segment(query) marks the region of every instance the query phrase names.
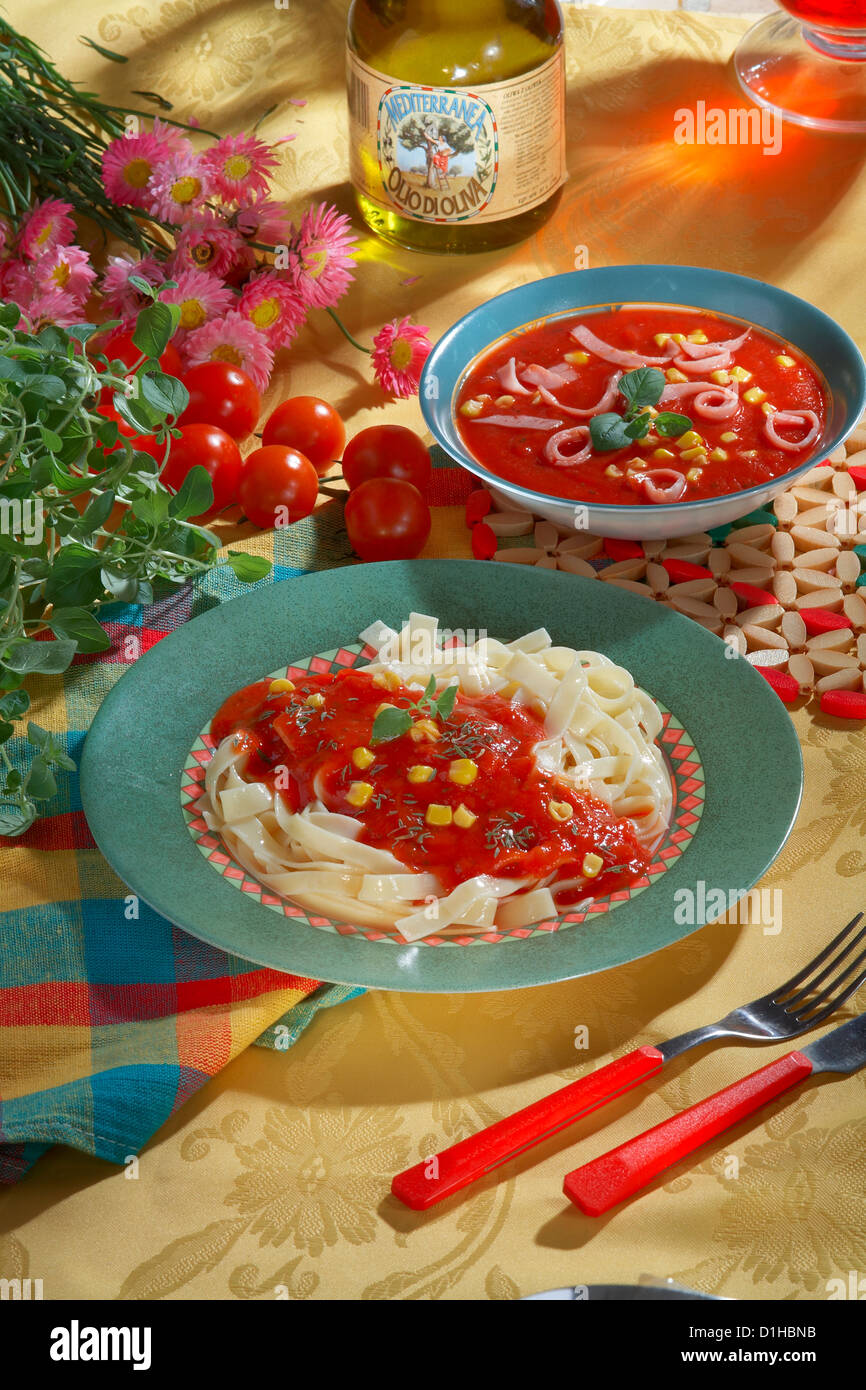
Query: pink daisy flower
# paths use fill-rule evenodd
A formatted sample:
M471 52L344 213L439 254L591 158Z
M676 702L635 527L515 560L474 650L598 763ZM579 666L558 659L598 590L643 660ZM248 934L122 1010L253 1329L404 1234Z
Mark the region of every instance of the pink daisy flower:
M163 139L149 132L118 137L109 144L102 156L102 170L103 184L108 197L117 204L133 206L149 210L150 204L149 184L157 170L162 168L172 156L171 150Z
M31 292L23 297L27 301L19 304L23 314L33 329L37 330L47 324L55 324L62 327L67 327L81 320L81 311L72 296L59 289L40 290L35 284L31 284ZM14 302L19 303L17 297Z
M261 332L265 334L272 349L288 346L294 338L306 314L306 310L296 291L283 277L272 271L264 271L247 284L242 291L239 304L239 312Z
M46 199L35 206L23 219L18 234L19 253L30 259L35 259L53 251L57 247L71 244L75 237L75 226L70 215L73 209L71 204L57 199Z
M163 146L167 155L180 156L194 153L194 148L191 142L179 128L163 121L158 117L153 117L151 133Z
M244 370L261 392L266 389L273 364L273 354L265 336L247 318L235 311L230 311L221 318L213 320L189 335L182 346L186 365L190 366L213 360L228 362Z
M234 216L234 222L238 231L244 238L270 246L287 245L292 235L292 225L290 216L285 206L275 201L264 199L259 199L254 202L238 208Z
M137 315L149 300L134 286L129 283L130 276L135 275L155 287L162 283L166 276L163 268L154 256L150 255L137 261L121 257L109 257L107 268L102 277L100 292L111 315L126 320Z
M245 242L238 232L205 209L200 211L181 228L176 238L175 251L168 264L173 279L184 269L199 269L222 277L231 269L248 249Z
M88 254L77 245L59 247L52 257L41 260L35 267L35 277L40 290L60 290L70 295L80 307L87 298L96 275L90 263Z
M179 155L170 155L154 173L146 190L145 207L150 213L163 221L176 225L187 223L195 216L210 192L210 179L199 157L194 153L183 153Z
M162 302L179 304L181 312L176 341L181 343L185 335L199 329L210 320L225 315L236 301L233 292L214 275L193 269L180 272L177 276L177 288L165 290L161 296Z
M386 324L375 337L372 358L376 378L384 390L393 397L408 397L417 393L422 369L432 347L428 337L427 328L411 324L409 317Z
M296 241L289 255L288 273L303 302L312 307L326 308L335 305L353 279L353 258L356 248L350 220L327 203L308 209L303 216L300 231L293 234Z
M268 192L270 174L279 164L278 158L268 145L254 137L241 134L237 136L228 135L219 140L202 155L202 163L211 178L213 188L228 202L240 202Z

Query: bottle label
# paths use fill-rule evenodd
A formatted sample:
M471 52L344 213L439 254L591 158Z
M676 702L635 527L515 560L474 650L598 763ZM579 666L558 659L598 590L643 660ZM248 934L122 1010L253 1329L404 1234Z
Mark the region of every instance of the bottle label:
M347 59L352 183L359 192L411 219L428 223L484 222L504 219L539 206L565 182L564 55L560 47L552 58L536 70L504 82L470 88L431 87L396 81L366 65L350 50Z

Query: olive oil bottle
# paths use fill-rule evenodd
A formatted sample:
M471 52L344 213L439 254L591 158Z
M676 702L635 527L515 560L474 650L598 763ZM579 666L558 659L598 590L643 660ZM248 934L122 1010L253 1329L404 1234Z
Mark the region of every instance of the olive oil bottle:
M347 72L352 180L361 214L370 227L385 239L416 250L449 253L489 250L525 239L553 213L565 178L565 137L563 19L556 0L353 0L348 19Z

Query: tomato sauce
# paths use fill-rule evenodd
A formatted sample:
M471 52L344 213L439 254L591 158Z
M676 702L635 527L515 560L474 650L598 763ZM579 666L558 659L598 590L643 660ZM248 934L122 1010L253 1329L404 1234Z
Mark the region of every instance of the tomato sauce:
M586 362L570 362L574 377L551 391L560 405L586 410L601 400L617 366L581 346L570 331L582 324L609 346L634 354L634 363L619 366L624 372L642 366L646 357L660 358L667 349L655 341L655 334L703 334L710 343L735 340L748 325L712 314L681 307L624 306L618 309L564 318L516 333L488 352L469 370L458 395L456 421L466 449L493 474L539 493L586 502L629 505L652 504L635 479L640 469L668 469L689 476L683 495L665 500L684 501L717 496L755 486L795 468L815 451L816 442L797 452L778 447L767 437L765 403L779 411L811 411L817 415L822 432L826 417L825 391L816 369L797 349L753 327L744 343L732 353L732 365L751 373L748 380L727 382L740 396L735 412L726 420L698 417L693 394L664 402L655 408L687 416L705 443L705 457L682 458L687 447L670 438L652 436L620 450L591 452L590 458L573 466L554 465L544 455L552 431L484 424L484 416L529 416L561 421L558 430L589 424L589 418L570 416L521 379L528 366L561 367L568 354L586 352ZM530 394L510 392L497 374L513 357L518 381L530 387ZM808 427L788 424L777 431L791 444L806 436ZM627 404L620 395L604 409L622 414ZM714 381L711 374L680 373L680 379ZM757 387L762 399L749 402L745 394ZM481 414L465 414L482 401ZM666 450L670 457L655 457L655 449ZM658 367L668 377L670 362ZM512 394L514 403L499 405ZM712 457L720 449L726 457Z
M559 881L579 877L586 853L599 854L604 865L589 888L564 890L562 903L626 888L645 872L650 856L640 844L630 821L616 817L603 802L537 767L532 749L544 737L543 724L531 711L492 694L475 697L459 694L450 717L432 720L439 738L415 726L431 717L416 704L419 694L402 685L387 690L361 669L302 677L291 692L269 695L270 680L257 682L230 696L213 719L210 732L217 741L237 733L250 753L244 776L278 788L292 811L318 799L331 811L356 817L363 823L363 842L388 850L411 871L436 873L446 891L479 874L539 879L555 873ZM413 731L374 745L371 734L377 710L382 703L410 711ZM453 815L462 806L475 818L471 825L428 823L429 806L448 807ZM373 788L368 801L359 808L350 798L358 784ZM451 771L465 771L470 763L478 770L469 785L452 780ZM571 819L554 820L549 803L569 803ZM374 754L373 762L360 769L352 759L357 749ZM433 768L431 780L411 781L410 768ZM321 705L307 705L309 696L324 697Z

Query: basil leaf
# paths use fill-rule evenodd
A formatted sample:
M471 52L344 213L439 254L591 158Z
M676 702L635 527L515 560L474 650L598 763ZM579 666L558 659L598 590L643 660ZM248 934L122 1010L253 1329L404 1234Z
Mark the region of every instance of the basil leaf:
M20 689L11 692L0 698L0 716L9 719L17 719L22 717L30 707L30 698L26 691Z
M49 374L44 375L28 377L23 387L25 393L42 397L47 400L58 402L64 400L67 394L67 386L60 377Z
M655 405L659 399L666 383L664 375L658 368L642 367L623 375L618 384L618 389L628 402L631 410Z
M174 330L180 311L179 306L170 306L157 301L140 311L132 337L134 345L148 358L158 359L165 350ZM177 315L172 313L172 307L177 308Z
M593 447L600 452L614 451L628 446L631 441L629 436L626 432L626 423L620 415L608 412L595 416L590 420L590 431Z
M163 415L177 418L183 413L189 401L189 393L182 383L176 378L161 372L144 372L139 377L141 395L146 401Z
M692 428L692 422L690 418L676 413L668 412L662 412L654 419L653 426L658 434L664 437L677 437Z
M177 493L169 502L168 511L170 516L182 520L205 513L212 506L214 498L211 480L205 468L196 464L186 475Z
M647 413L642 413L634 419L628 422L625 428L625 433L629 439L634 440L645 437L649 430L652 423L652 417Z
M147 495L136 499L131 508L133 515L150 527L158 527L167 519L169 512L169 500L166 494L160 492Z
M107 491L95 497L83 513L81 521L82 529L88 534L103 526L110 516L115 500L115 495L111 490Z
M87 605L101 595L102 587L99 571L104 557L97 551L74 542L59 549L54 559L51 572L46 581L45 594L47 600L59 606ZM66 518L55 517L55 529L63 533ZM73 508L74 520L71 524L77 524L81 519Z
M408 710L390 707L381 711L375 718L370 742L374 745L391 740L407 733L412 723L411 716Z
M79 652L97 652L107 650L111 645L111 640L97 620L87 609L80 607L54 609L48 621L52 630L57 636L75 641Z
M0 835L12 838L19 836L27 830L36 818L37 812L36 807L31 803L25 808L11 812L0 814Z
M255 582L269 574L272 568L271 562L264 557L238 552L229 551L225 564L232 569L237 578L241 581L247 583Z
M47 763L41 755L37 755L31 763L26 777L24 786L27 795L34 800L47 800L52 798L57 792L56 780Z
M437 702L437 707L439 716L444 719L448 719L452 713L458 692L457 687L453 685L448 687L439 698Z
M51 641L37 641L30 639L18 639L10 645L3 659L4 663L11 671L21 674L32 672L41 672L45 674L57 674L67 669L75 655L76 645L74 641L59 639Z
M37 748L45 762L59 766L70 771L76 771L76 765L66 752L62 742L54 735L40 726L31 721L28 724L27 736L28 742Z

